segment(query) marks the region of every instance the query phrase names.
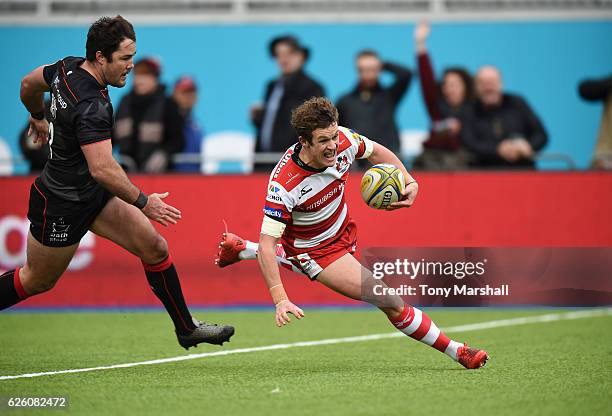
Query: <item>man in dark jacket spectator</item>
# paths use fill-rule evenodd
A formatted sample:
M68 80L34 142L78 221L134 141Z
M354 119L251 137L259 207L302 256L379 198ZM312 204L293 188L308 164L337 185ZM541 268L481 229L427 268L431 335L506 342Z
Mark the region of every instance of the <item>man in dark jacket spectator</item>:
M251 118L257 129L256 152L283 152L298 140L290 122L291 112L306 100L313 97L325 95L323 87L305 73L303 67L309 56L309 50L300 44L297 38L290 36L281 36L272 40L269 46L270 55L275 59L281 72L280 76L267 84L265 95L265 105L261 106L254 106L251 110Z
M490 66L484 66L477 72L475 85L477 98L472 116L468 118L464 124L460 134L461 141L476 157L476 166L486 168L516 168L531 169L535 168L534 153L543 148L547 142L547 134L542 123L526 101L520 96L503 93L501 75L497 68Z
M382 61L376 52L371 50L365 50L358 53L356 60L356 66L359 76L358 83L353 90L340 98L337 104L339 115L339 124L352 129L359 133L375 140L396 153L400 150L400 139L399 132L395 119L396 109L408 88L413 74L409 69L397 64ZM382 71L386 71L392 74L395 78L391 86L385 87L380 84L379 78Z
M175 153L179 152L184 148L183 119L179 112L176 102L165 95L165 87L159 83L160 65L154 58L144 58L134 65L133 89L121 99L118 107L113 135L114 144L118 146L120 154L126 158L122 163L130 169L134 169L148 173L158 173L165 172L171 164L171 156Z

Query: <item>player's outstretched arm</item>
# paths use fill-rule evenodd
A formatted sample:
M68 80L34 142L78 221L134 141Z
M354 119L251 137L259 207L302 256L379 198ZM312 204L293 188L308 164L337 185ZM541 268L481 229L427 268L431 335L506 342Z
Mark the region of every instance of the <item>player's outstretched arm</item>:
M265 281L270 293L276 308L275 317L276 325L280 327L287 324L291 321L289 314L293 314L297 319L301 319L304 315L303 311L289 300L282 284L279 268L276 259L276 248L279 238L262 233L260 236L259 246L257 259Z
M92 176L97 182L114 195L128 203L136 206L141 209L147 217L165 226L169 224L176 224L181 217L181 213L178 209L163 202L163 199L167 197L169 193L158 194L154 193L147 196L142 193L129 179L121 167L112 156L112 145L109 139L91 144L85 145L81 147L87 161L90 172Z
M28 136L33 135L33 142L36 143L40 142L44 144L48 141L48 136L49 126L44 114L44 93L50 90L43 76L43 70L44 66L40 66L29 73L21 80L20 99L30 114Z
M409 173L399 158L391 151L381 144L374 142L374 147L372 152L368 159L368 161L374 165L376 164L383 163L391 164L397 167L401 170L405 178L406 186L403 192L403 196L402 200L393 203L389 205L388 210L393 210L412 206L416 198L418 191L418 185L416 181Z

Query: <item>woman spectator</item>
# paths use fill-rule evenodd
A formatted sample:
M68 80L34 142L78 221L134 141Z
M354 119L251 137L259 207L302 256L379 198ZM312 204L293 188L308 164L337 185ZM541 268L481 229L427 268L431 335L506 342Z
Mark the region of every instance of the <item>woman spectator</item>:
M448 68L444 71L440 85L436 82L432 64L426 46L426 41L430 33L429 23L422 22L417 25L414 35L417 53L419 76L423 97L431 122L429 138L423 144L424 152L415 159L413 166L418 169L431 170L455 170L467 168L470 160L470 155L461 145L459 138L462 124L472 109L473 99L473 84L471 75L464 68L456 67Z

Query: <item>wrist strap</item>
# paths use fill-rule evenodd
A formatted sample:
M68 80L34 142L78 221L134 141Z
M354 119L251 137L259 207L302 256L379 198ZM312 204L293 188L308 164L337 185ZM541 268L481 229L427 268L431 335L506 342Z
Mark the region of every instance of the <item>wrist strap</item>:
M281 304L284 302L289 302L289 300L287 299L283 299L281 300L275 304L275 307L279 307L277 306Z
M30 113L31 117L37 120L43 120L45 117L45 115L44 111L38 111L40 112Z
M147 204L148 200L148 196L146 195L141 191L137 199L131 204L142 210Z
M272 299L275 305L276 306L284 301L288 301L288 297L286 293L282 284L283 283L272 286L269 290L272 298Z

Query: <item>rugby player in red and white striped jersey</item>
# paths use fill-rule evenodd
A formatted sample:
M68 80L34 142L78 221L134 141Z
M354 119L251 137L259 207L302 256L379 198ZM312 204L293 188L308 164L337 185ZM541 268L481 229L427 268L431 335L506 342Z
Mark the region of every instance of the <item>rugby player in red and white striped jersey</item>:
M223 235L217 264L222 267L243 259L257 259L276 308L276 325L282 326L290 322L289 313L300 319L304 316L303 311L290 300L283 287L277 262L284 266L300 272L345 296L359 300L375 283L370 271L364 268L353 256L356 246L356 227L349 215L344 196L344 187L351 163L357 158L366 159L373 164L388 163L397 166L405 176L406 186L402 200L391 204L389 210L411 207L418 193L418 185L394 153L383 146L338 125L338 111L328 99L319 97L308 100L292 113L292 124L298 135L299 142L287 150L270 175L259 245L227 232ZM407 335L437 349L468 368L481 368L489 358L486 351L468 347L448 338L424 312L405 303L398 295L376 296L372 302L384 312L395 327Z

